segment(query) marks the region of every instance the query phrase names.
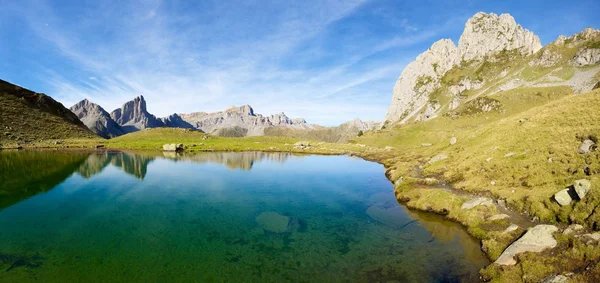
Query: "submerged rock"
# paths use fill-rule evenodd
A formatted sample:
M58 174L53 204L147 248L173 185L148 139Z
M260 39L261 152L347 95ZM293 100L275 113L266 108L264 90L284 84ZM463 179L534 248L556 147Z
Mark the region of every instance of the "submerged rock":
M290 217L282 215L276 212L264 212L256 217L256 223L264 229L271 232L278 233L283 233L287 231L290 223Z
M480 205L487 206L493 206L493 202L491 199L484 197L478 197L480 198L475 198L465 202L465 203L462 204L461 209L464 210L468 210Z
M526 232L523 236L513 243L507 248L504 251L495 262L496 264L503 265L515 265L517 260L513 259L515 255L525 252L540 252L546 249L556 247L557 243L552 234L558 230L557 226L549 225L537 225Z
M387 208L376 206L371 206L367 209L366 214L372 219L388 226L398 228L408 224L413 222L409 219L408 220L404 217L400 217L404 214L402 207L398 206L399 205L395 205Z

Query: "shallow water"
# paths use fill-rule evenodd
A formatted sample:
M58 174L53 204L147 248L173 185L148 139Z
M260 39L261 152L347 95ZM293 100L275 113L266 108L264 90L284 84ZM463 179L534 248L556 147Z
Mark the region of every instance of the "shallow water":
M58 152L48 151L0 152L0 282L143 281L257 281L264 282L301 281L305 282L360 281L443 282L478 280L478 270L488 263L479 246L462 228L435 215L410 211L396 202L391 184L384 176L384 168L378 164L346 156L302 156L279 153L206 153L194 155L159 154Z

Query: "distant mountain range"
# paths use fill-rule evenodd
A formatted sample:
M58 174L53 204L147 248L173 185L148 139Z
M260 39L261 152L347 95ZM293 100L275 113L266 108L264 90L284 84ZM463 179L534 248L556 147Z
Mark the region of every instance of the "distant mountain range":
M258 136L265 135L267 129L277 128L285 131L269 131L275 135L290 135L290 133L322 131L325 127L309 124L302 118L291 119L283 113L266 116L255 113L251 105L245 105L238 107L232 107L226 110L212 113L202 112L197 112L185 114L173 114L164 118L158 118L147 111L146 102L143 96L139 96L127 102L120 108L114 110L110 114L99 105L85 99L73 105L70 109L88 128L101 137L109 138L149 128L164 127L170 127L194 129L215 135L236 137L245 136ZM361 121L357 124L353 119L354 130L352 136L356 136L359 131L366 131L365 125L369 124Z

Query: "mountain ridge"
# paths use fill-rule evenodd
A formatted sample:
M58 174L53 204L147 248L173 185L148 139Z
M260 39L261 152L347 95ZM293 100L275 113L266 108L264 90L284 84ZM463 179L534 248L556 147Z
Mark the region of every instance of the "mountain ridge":
M493 13L487 14L480 11L467 21L457 46L450 39L442 39L432 44L430 48L421 54L403 70L394 87L392 99L385 118L387 124L431 119L455 109L466 102L482 95L492 95L498 92L525 86L553 86L568 85L578 93L591 90L593 85L591 81L597 70L585 70L577 68L598 64L600 60L600 50L592 44L598 41L600 31L588 28L570 37L561 36L555 41L545 46L541 45L537 35L517 24L513 17L508 14L497 15ZM568 77L549 83L543 80L551 79L548 73L562 67L570 73Z

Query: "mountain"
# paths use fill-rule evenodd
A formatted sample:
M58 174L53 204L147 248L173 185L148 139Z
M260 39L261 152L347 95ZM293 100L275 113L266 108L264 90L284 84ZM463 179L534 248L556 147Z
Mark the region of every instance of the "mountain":
M357 118L356 118L338 126L332 127L326 127L314 125L309 129L299 128L271 127L265 129L265 135L272 136L285 136L313 140L317 140L327 142L346 142L351 139L358 137L362 133L379 128L381 123L373 121L363 121Z
M70 107L70 109L88 128L101 137L108 138L119 136L125 133L119 124L118 124L111 118L110 114L97 104L93 103L86 99L85 99Z
M120 108L116 109L110 113L110 117L118 124L122 127L125 133L133 132L144 129L164 126L163 122L155 116L151 114L147 111L145 98L141 95L127 102Z
M91 138L96 136L78 119L78 117L60 103L45 94L37 93L0 79L0 144L17 143L24 143L36 140L44 139L79 138Z
M428 50L421 54L405 68L394 86L391 104L386 115L387 123L399 122L404 123L414 120L427 120L455 109L460 105L478 97L488 95L520 87L568 85L577 92L592 90L595 72L584 66L595 65L600 59L600 51L597 46L599 30L587 29L579 34L568 37L561 36L558 40L544 47L541 46L539 38L532 32L525 29L516 23L514 18L507 14L498 15L479 12L467 21L457 47L450 39L443 39L434 43Z
M280 127L298 129L309 129L314 126L307 124L305 120L301 118L295 119L291 119L283 113L267 116L256 114L250 105L245 105L238 107L232 107L224 111L216 112L212 113L200 112L185 114L178 114L182 119L193 126L194 128L199 129L207 133L226 136L257 136L264 135L265 128L276 127Z

